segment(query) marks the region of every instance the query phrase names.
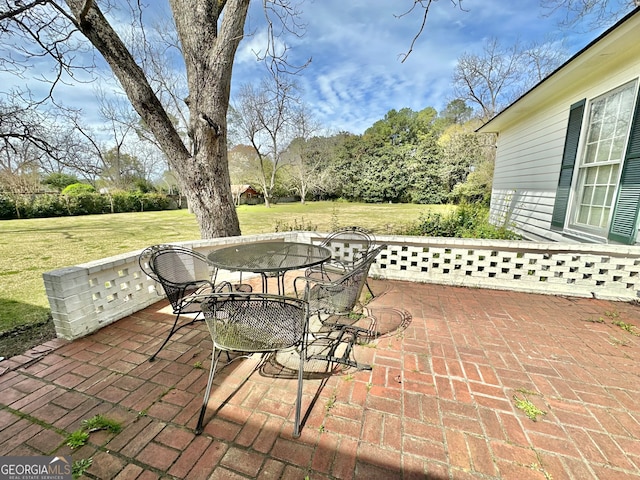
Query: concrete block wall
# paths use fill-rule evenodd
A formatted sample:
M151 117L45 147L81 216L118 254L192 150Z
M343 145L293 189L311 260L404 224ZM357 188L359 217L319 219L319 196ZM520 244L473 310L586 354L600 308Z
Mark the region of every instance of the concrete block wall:
M589 297L623 301L638 300L640 288L640 247L634 246L541 243L513 241L431 238L423 238L417 242L415 237L380 237L380 241L389 244L371 270L371 274L391 279L480 288L502 289L547 294Z
M640 246L626 246L571 244L397 236L378 236L377 241L388 245L371 268L370 275L388 279L471 287L513 290L547 294L591 297L625 301L638 300L640 288ZM44 273L43 278L58 336L68 339L78 338L157 302L164 295L160 287L142 271L138 263L139 250L129 253ZM325 235L315 232L287 232L186 242L180 244L206 255L214 249L235 244L260 241L297 241L305 243L320 243ZM231 279L238 273L219 271L218 280ZM207 277L212 272L198 272ZM352 247L345 243L344 251Z

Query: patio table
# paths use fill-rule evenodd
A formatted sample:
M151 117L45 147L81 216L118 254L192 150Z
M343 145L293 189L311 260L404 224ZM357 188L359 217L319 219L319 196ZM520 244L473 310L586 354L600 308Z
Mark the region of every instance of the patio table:
M330 250L324 247L307 243L274 241L276 242L260 242L239 244L212 251L208 256L209 262L219 269L234 271L260 273L262 277L262 291L267 294L267 281L269 276L277 276L278 293L284 294L284 276L287 271L300 269L318 265L329 260L331 256Z

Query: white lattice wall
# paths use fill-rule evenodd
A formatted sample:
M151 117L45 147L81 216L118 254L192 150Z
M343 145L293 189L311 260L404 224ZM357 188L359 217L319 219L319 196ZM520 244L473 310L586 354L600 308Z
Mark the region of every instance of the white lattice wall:
M451 285L514 290L540 293L595 297L616 300L631 300L637 298L640 287L640 247L572 244L543 244L524 242L444 239L438 238L425 239L425 243L417 243L409 236L393 241L387 239L388 247L380 256L371 272L387 278Z
M416 237L380 236L377 242L388 244L371 269L371 275L389 279L441 284L603 298L617 300L636 300L640 289L640 247L621 246L522 242ZM43 277L58 336L71 339L83 336L158 301L160 297L156 291L156 284L143 273L138 264L139 250L131 253L44 273ZM181 244L206 255L209 251L226 245L256 241L281 240L320 243L323 236L315 232L289 232L283 233L187 242ZM361 247L357 245L344 245L343 254L348 255L349 249Z
M102 259L92 262L44 273L43 278L56 330L58 336L69 339L79 338L122 318L130 315L160 300L163 294L160 286L143 272L138 263L138 257L141 251L136 251L125 254ZM296 240L298 234L287 233L262 235L247 237L232 237L216 240L185 242L179 244L206 254L215 248L231 244L263 240ZM209 272L199 272L199 275L209 276Z

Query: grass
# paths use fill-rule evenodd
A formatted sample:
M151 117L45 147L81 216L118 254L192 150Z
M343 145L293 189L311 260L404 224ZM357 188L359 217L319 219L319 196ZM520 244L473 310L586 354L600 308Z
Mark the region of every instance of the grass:
M47 322L50 312L41 273L140 249L152 244L200 239L200 233L195 217L186 210L169 211L0 221L0 335ZM303 205L299 203L278 204L269 209L262 205L237 207L243 235L283 231L302 225L316 231L330 231L340 226L359 225L380 235L402 233L425 212L445 212L451 207L404 204L364 204L340 202L312 202ZM7 356L1 347L0 356Z
M540 409L527 398L520 398L516 395L513 396L516 407L525 413L528 418L535 422L537 421L538 417L546 415L546 412Z

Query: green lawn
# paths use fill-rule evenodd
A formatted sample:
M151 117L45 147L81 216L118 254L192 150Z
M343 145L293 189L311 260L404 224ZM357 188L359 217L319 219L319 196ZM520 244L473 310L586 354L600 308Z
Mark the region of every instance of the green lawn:
M144 248L151 244L197 239L201 237L194 216L185 210L171 211L0 221L0 334L22 325L44 322L50 313L42 278L43 272ZM365 204L334 202L313 202L305 204L278 204L269 209L263 206L240 206L238 212L242 231L244 235L289 230L306 230L329 231L340 226L357 225L367 228L380 235L402 233L406 226L418 220L421 213L436 209L445 210L450 207L403 204Z

